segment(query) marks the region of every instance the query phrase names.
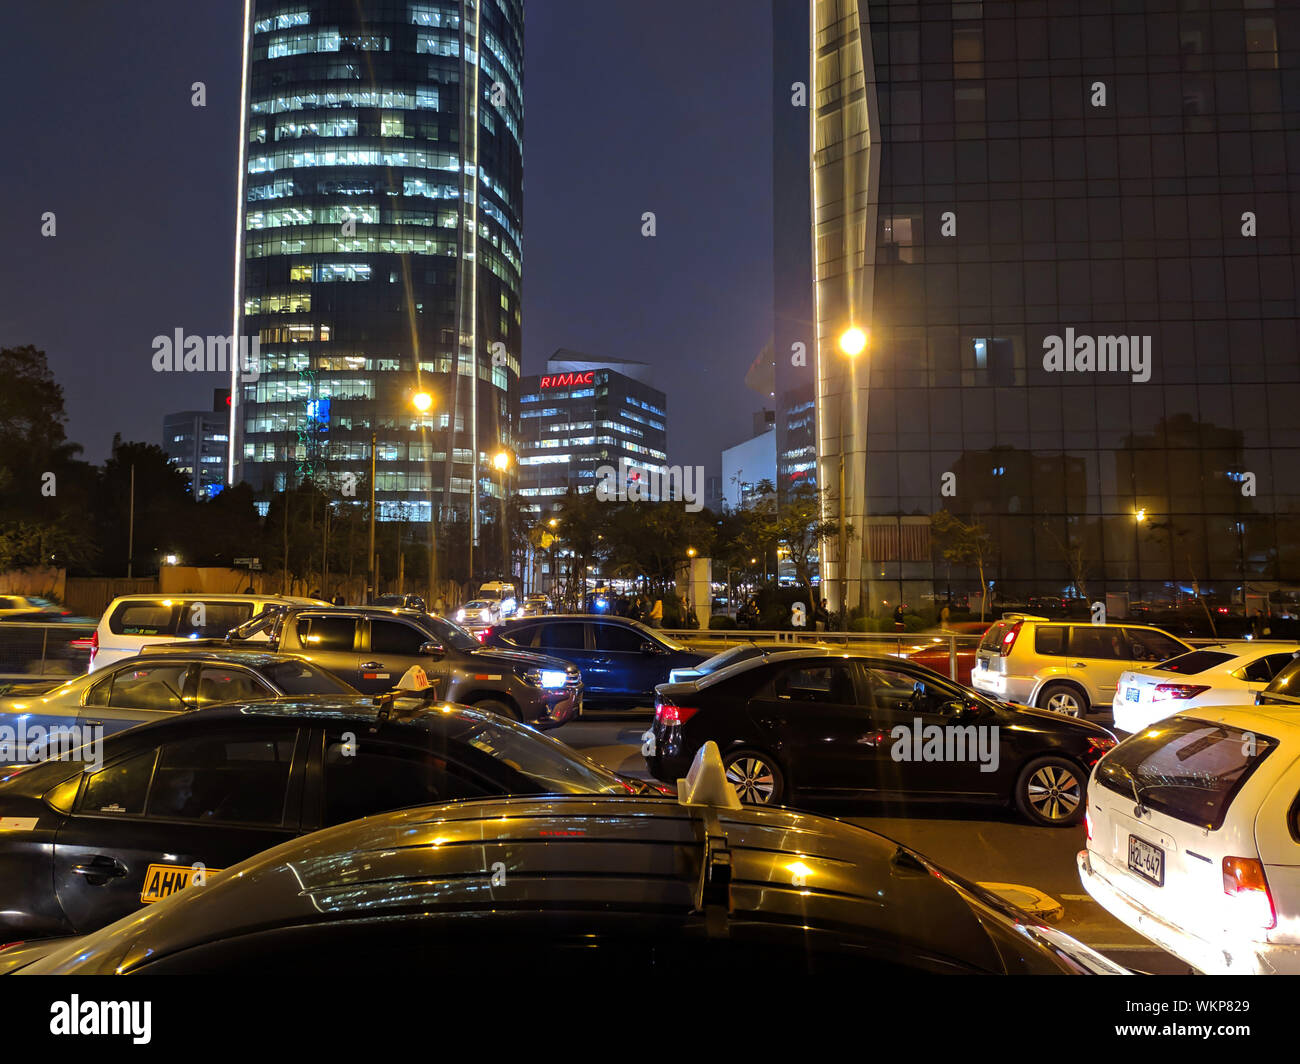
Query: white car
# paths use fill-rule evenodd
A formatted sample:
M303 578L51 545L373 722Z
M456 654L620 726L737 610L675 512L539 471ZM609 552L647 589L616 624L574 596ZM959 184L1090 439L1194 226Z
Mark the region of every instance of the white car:
M474 599L456 610L455 620L464 627L472 631L499 623L501 616L499 603L492 599Z
M1096 764L1087 793L1087 845L1076 860L1087 894L1121 922L1201 971L1209 974L1300 973L1300 718L1290 709L1254 708L1210 708L1173 716L1121 742Z
M1297 643L1239 641L1204 646L1143 669L1123 672L1118 683L1112 707L1115 728L1128 733L1135 733L1168 716L1212 706L1246 706L1254 704L1255 697L1300 649Z
M128 595L114 599L103 614L91 639L90 672L140 652L145 646L182 639L223 637L231 630L274 605L329 605L321 600L289 596L219 593L185 593L173 595ZM256 639L265 640L267 635L261 634Z

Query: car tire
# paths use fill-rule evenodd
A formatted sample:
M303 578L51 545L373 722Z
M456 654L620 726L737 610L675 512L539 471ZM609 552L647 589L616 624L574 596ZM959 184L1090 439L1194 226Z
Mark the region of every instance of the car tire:
M1046 756L1032 760L1018 775L1015 791L1015 801L1020 814L1038 826L1069 827L1078 824L1085 812L1087 773L1071 760L1058 756Z
M495 699L483 699L471 703L475 709L493 713L517 722L522 722L522 718L519 712L512 704Z
M728 753L722 760L727 778L744 804L771 805L778 804L784 796L785 786L784 776L775 758L764 752L749 748L741 748Z
M1073 683L1059 682L1048 684L1040 693L1036 702L1039 707L1064 715L1082 719L1087 715L1089 708L1087 695Z

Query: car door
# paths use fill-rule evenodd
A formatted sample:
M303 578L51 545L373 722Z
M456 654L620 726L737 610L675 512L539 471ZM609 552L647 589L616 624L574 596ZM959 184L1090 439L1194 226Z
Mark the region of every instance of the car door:
M791 662L776 669L771 678L761 686L748 703L749 715L761 732L769 734L774 753L784 761L794 787L804 794L841 794L862 789L867 764L877 757L875 728L859 694L856 663L840 659Z
M1071 679L1077 680L1086 690L1093 705L1109 704L1113 701L1120 677L1125 670L1132 667L1128 644L1120 627L1106 625L1071 625L1068 646L1066 651L1067 673Z
M449 667L446 656L440 659L420 654L420 649L424 644L437 641L432 635L408 621L398 618L371 618L368 622L368 633L357 687L364 693L382 693L393 689L407 670L415 665L423 668L430 679L438 681L438 695L448 698L449 682Z
M591 691L627 700L653 700L655 684L667 682L667 657L661 647L633 628L613 622L595 620L588 623L595 641L590 666L593 687Z
M578 667L582 674L584 692L587 697L608 693L592 686L588 679L589 675L595 679L594 662L596 655L594 649L589 649L587 624L583 621L567 619L546 622L542 624L533 648L540 653L561 659ZM602 683L609 683L609 676L600 677Z
M1001 732L994 712L954 686L918 672L863 664L867 710L874 729L873 740L864 744L871 754L865 785L875 791L928 796L981 797L1000 791L997 769L1002 760Z
M104 737L141 724L169 718L194 707L194 662L169 658L134 661L102 670L86 693L77 722L83 727L102 727Z
M161 744L136 748L84 777L71 809L56 835L54 850L54 891L67 919L79 933L89 932L191 883L197 866L206 871L220 870L300 833L301 790L306 751L296 726L275 725L234 728L226 725L210 733L189 730Z
M321 667L361 690L368 690L361 685L361 668L362 658L358 617L351 615L333 615L313 613L299 613L290 620L300 653Z

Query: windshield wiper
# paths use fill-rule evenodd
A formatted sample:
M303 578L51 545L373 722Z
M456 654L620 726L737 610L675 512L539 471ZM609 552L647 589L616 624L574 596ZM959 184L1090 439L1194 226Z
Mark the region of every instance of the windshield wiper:
M1134 815L1140 819L1146 814L1147 810L1142 797L1142 790L1136 776L1126 766L1120 765L1118 767L1129 779L1136 804L1134 811Z

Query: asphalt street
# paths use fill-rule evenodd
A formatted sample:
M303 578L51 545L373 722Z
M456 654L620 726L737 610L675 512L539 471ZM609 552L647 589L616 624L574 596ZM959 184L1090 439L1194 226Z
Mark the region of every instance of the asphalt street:
M1062 905L1063 913L1054 925L1129 968L1157 974L1188 973L1189 966L1159 949L1109 915L1086 895L1079 881L1074 857L1085 844L1084 828L1048 829L1026 825L1015 812L941 805L908 808L905 815L883 803L856 803L810 806L811 811L836 816L904 843L952 871L978 882L1022 885L1044 893ZM640 751L641 735L648 728L653 710L616 714L585 713L583 719L567 724L552 734L615 771L642 778L649 777ZM1090 717L1109 727L1109 715Z

